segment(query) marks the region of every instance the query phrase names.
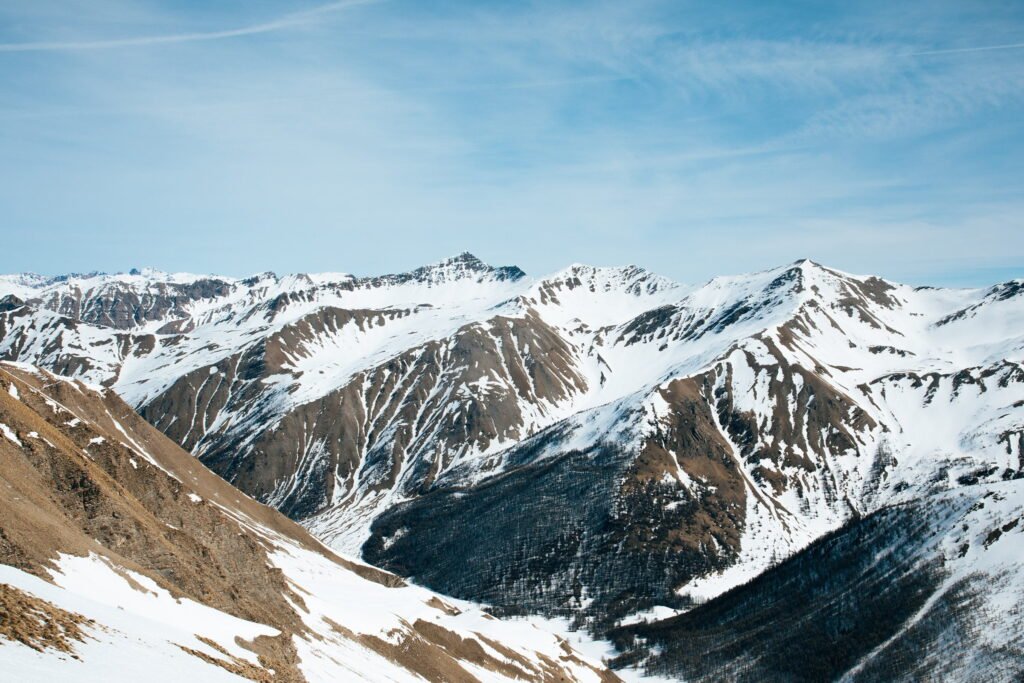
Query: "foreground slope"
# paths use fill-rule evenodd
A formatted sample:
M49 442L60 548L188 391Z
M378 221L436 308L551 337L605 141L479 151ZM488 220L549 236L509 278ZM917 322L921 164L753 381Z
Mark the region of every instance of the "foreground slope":
M146 423L111 391L65 379L28 366L2 363L0 371L0 531L0 656L5 674L17 680L280 680L465 681L488 680L617 681L602 666L586 661L559 638L525 623L504 623L469 606L408 585L395 576L333 554L292 521L238 492Z

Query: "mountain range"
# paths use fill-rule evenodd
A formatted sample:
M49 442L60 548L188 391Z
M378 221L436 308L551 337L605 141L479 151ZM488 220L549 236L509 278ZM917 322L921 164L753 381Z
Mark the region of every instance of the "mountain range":
M761 272L685 286L634 266L605 268L577 265L540 279L465 254L406 273L365 278L338 273L236 278L135 271L123 275L0 276L0 355L10 376L119 403L134 425L169 451L181 446L235 489L204 473L249 506L230 517L272 516L294 545L337 566L419 584L417 603L446 600L468 615L481 602L494 617L554 616L619 648L610 664L683 680L891 680L895 678L1012 679L1024 672L1022 518L1024 511L1024 280L967 290L907 286L872 276L856 276L804 260ZM19 571L61 570L64 556L82 557L83 544L45 550ZM291 633L285 622L207 602L209 607ZM600 664L573 653L573 676L612 676ZM520 657L535 667L560 660L549 650ZM28 443L24 426L10 426L7 448ZM261 525L244 523L260 547L271 543ZM237 667L249 656L222 644ZM275 508L312 534L274 514L257 503ZM55 421L39 407L35 419Z

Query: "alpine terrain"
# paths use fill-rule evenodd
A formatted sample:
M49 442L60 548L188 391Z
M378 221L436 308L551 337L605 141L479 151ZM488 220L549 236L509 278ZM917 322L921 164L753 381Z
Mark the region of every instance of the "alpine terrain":
M462 601L487 604L494 617L555 616L618 647L611 664L678 680L1017 680L1024 670L1024 279L971 290L911 287L875 277L851 275L806 261L687 287L636 267L604 268L576 265L541 279L464 254L408 273L365 278L335 273L236 278L156 273L0 277L0 357L4 366L4 481L17 491L6 496L0 550L11 600L33 600L61 626L59 643L83 662L156 607L113 612L110 605L162 605L145 637L168 645L161 656L261 675L316 676L353 661L337 653L340 646L406 674L414 647L430 653L412 659L458 668L459 676L613 680L609 672L523 620L499 621ZM218 614L210 631L180 636L184 609ZM281 511L334 551L330 551L255 500ZM413 668L428 679L463 679Z

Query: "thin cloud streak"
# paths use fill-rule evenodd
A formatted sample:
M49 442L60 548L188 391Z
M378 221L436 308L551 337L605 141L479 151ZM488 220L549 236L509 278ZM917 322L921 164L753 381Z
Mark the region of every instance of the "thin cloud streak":
M1008 44L972 47L943 49L913 52L905 56L924 56L963 53L979 52L1020 49L1024 49L1024 43L1017 43L1015 44Z
M0 52L12 53L23 52L76 51L114 49L157 45L219 40L267 33L305 24L314 17L359 5L374 4L382 0L341 0L305 10L288 14L272 21L231 29L216 31L147 36L119 39L84 41L48 41L0 44Z

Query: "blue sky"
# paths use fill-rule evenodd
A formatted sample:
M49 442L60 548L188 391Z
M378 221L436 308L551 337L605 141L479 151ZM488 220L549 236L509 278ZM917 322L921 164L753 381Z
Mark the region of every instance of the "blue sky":
M118 271L137 266L231 274L338 270L362 274L401 270L467 250L495 264L514 263L537 275L577 262L607 265L636 263L688 283L808 257L851 272L870 272L913 283L976 285L1024 275L1024 2L696 2L645 0L597 2L432 2L373 0L341 2L54 0L18 0L0 6L0 272Z

